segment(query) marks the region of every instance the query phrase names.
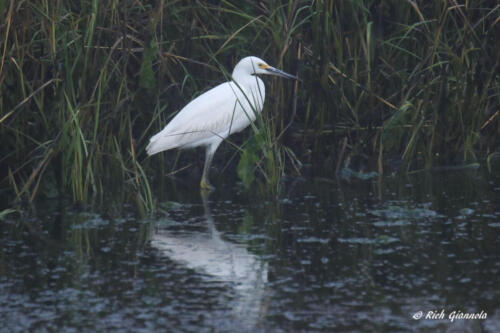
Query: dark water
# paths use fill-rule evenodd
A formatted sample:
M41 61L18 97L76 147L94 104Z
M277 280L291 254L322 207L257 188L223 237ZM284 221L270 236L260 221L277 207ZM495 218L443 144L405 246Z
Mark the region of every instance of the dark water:
M268 199L257 192L244 192L239 185L217 184L217 190L207 198L201 198L196 188L171 190L160 204L162 211L154 217L138 218L131 207L108 207L99 211L77 210L59 200L50 200L39 205L36 217L14 218L12 214L0 222L0 332L49 331L131 331L135 332L168 331L200 332L211 331L245 332L336 331L500 332L500 177L477 170L451 171L407 177L377 180L288 179L278 200ZM486 314L486 318L476 320L448 319L453 312ZM431 310L445 319L425 319ZM424 318L416 319L420 310Z

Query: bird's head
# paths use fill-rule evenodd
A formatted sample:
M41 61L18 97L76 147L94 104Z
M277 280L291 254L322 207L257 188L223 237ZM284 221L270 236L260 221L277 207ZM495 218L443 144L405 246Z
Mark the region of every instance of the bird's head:
M266 62L259 58L254 56L250 56L244 58L238 62L233 71L233 75L238 72L243 72L247 74L254 75L261 75L259 74L268 75L272 75L279 76L291 79L297 79L297 77L282 71L267 64Z

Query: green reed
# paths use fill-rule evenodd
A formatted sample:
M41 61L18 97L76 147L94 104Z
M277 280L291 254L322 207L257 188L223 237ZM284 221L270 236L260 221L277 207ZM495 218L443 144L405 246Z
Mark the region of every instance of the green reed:
M144 148L149 137L162 127L188 101L224 79L224 67L228 72L239 59L247 55L257 55L288 72L298 73L302 81L296 84L283 80L265 79L268 92L264 112L247 144L242 144L244 136L236 136L227 147L240 158L239 176L249 186L257 179L277 193L282 175L299 173L302 163L312 165L313 169L336 171L343 167L406 172L442 165L461 164L486 160L489 166L498 153L499 145L500 48L497 42L500 7L492 1L375 1L365 0L319 1L289 0L260 2L222 1L217 4L200 1L143 1L89 0L77 2L67 0L5 1L0 1L0 137L0 188L11 198L31 202L39 195L70 193L74 201L85 202L95 195L102 199L111 192L109 184L122 184L146 210L154 209L154 199L149 181L184 167L178 161L190 160L189 165L201 163L196 154L173 155L146 158ZM214 165L223 165L222 157Z

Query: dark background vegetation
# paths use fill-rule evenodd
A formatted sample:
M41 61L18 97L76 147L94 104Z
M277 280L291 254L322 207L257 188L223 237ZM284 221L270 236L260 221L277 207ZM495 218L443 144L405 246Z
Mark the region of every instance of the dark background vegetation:
M150 136L163 127L174 114L192 98L227 78L235 63L244 56L255 55L301 78L300 84L278 79L266 79L268 95L259 134L236 137L235 145L225 145L227 156L216 158L215 164L222 168L229 157L238 162L238 175L249 185L255 175L274 188L282 175L307 171L331 175L346 168L361 172L376 171L380 174L480 163L488 164L500 154L499 75L500 49L500 8L497 1L374 1L364 0L316 1L221 1L63 0L17 1L0 0L0 187L6 204L15 199L32 201L37 197L71 193L74 201L87 202L93 194L101 198L116 185L138 194L139 200L152 208L150 182L189 163L199 165L202 157L195 153L179 154L169 153L147 158L144 149Z

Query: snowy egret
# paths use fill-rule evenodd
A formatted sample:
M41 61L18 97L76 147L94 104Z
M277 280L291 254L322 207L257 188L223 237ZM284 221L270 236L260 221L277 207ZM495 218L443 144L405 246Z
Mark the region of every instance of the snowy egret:
M265 87L263 81L255 75L262 74L270 74L292 79L296 79L296 77L270 66L264 61L251 55L239 61L232 73L232 80L221 84L207 91L190 102L159 132L152 137L149 144L146 148L148 155L175 148L190 148L200 146L206 146L205 162L200 185L202 189L211 189L208 179L209 169L215 152L222 141L232 134L243 130L256 119L257 113L261 113L265 97Z

